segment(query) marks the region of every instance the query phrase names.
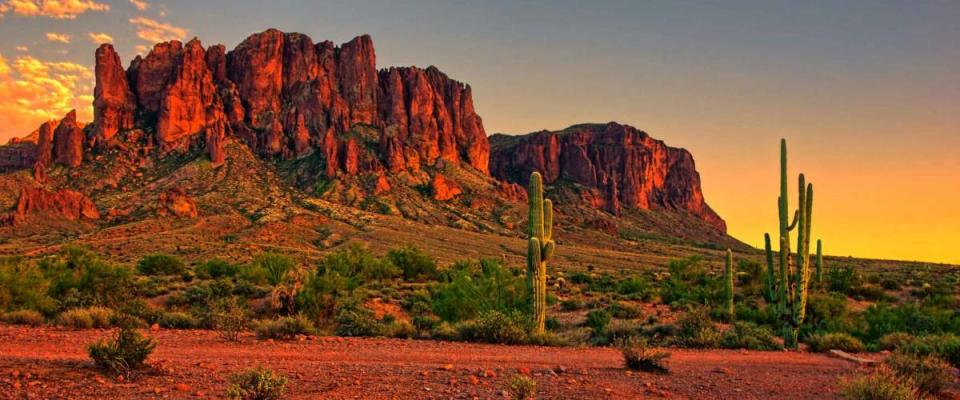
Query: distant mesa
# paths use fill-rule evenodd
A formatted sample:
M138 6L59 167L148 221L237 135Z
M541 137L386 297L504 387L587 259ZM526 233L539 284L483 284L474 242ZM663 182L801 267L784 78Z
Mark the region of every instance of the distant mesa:
M315 43L306 35L270 29L250 36L229 52L222 44L204 48L198 39L157 43L145 57L137 56L125 69L111 44L103 44L95 52L94 122L83 127L72 112L59 121L48 122L28 137L0 147L0 171L34 168L36 181L44 182L47 170L55 164L74 169L96 160L113 149L138 149L140 153L160 156L198 151L206 153L214 167L230 162L225 146L232 142L241 143L260 158L280 163L292 161L308 164L317 181L366 176L375 176L374 191L379 196L397 187L393 176L427 173L428 179L405 179L406 185L427 185L435 201L447 202L470 190L458 176L441 171L453 166L492 182L492 194L512 202L522 202L526 175L537 169L551 189L575 193L564 198L617 215L625 209L659 209L689 213L722 233L726 223L705 203L692 156L685 150L673 148L626 124L580 125L556 132L544 131L521 136L486 135L480 116L475 112L470 86L454 80L436 68L394 67L377 70L372 39L365 34L338 46L328 41ZM197 211L185 203L189 195L170 191L162 201L176 203L170 214L192 216Z

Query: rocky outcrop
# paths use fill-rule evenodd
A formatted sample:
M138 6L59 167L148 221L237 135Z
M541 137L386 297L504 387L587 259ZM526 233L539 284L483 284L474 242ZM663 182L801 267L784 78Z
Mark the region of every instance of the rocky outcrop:
M433 198L438 201L447 201L461 194L463 189L455 182L438 173L433 176L430 185Z
M100 215L93 202L82 193L70 190L61 190L57 192L53 192L40 188L27 187L22 189L15 210L4 217L2 221L6 224L18 225L28 220L31 215L41 215L62 218L73 221L80 220L99 220Z
M52 144L53 156L52 158L54 162L61 163L69 167L78 167L82 162L84 157L85 139L83 128L76 120L76 113L73 109L65 117L54 130Z
M118 132L130 129L134 126L134 114L136 107L136 100L131 90L119 57L111 44L102 44L95 52L95 69L96 85L94 95L94 118L96 122L94 126L93 137L102 139L102 143L109 143Z
M700 185L700 178L690 153L683 149L673 148L630 126L613 123L604 125L577 125L558 132L543 131L522 136L496 135L492 137L491 173L495 177L512 182L525 182L531 171L539 171L548 185L564 181L578 184L593 190L583 198L593 205L619 215L622 207L687 211L720 231L726 231L725 222L705 203Z
M199 214L199 210L195 200L188 195L185 191L180 188L174 188L161 193L158 198L158 202L157 211L158 215L164 216L168 215L185 218L197 218Z
M161 150L184 149L189 145L189 139L202 132L216 120L222 119L222 103L215 101L216 91L211 72L206 62L206 53L199 40L193 39L185 46L175 65L171 82L162 95L157 125L157 141Z

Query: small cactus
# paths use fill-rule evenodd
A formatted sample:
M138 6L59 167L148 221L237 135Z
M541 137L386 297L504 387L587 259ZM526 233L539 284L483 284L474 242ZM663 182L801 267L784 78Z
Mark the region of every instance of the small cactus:
M822 287L822 275L823 263L822 246L822 242L819 238L817 241L816 262L816 283L818 287Z
M725 310L731 322L735 316L734 295L734 276L735 274L733 264L733 253L729 248L726 253L725 274L725 289L724 293L725 299Z
M552 202L548 199L543 199L543 185L541 175L537 172L532 172L528 188L529 212L529 232L527 266L527 288L533 293L534 333L541 334L545 333L546 310L546 298L547 262L552 256L555 246L552 236L553 212Z

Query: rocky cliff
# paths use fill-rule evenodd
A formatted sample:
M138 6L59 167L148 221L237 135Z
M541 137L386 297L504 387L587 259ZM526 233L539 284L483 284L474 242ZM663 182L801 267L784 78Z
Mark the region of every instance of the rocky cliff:
M491 137L492 149L490 168L493 177L512 182L524 182L532 170L540 171L546 184L574 183L588 189L580 195L583 200L596 207L601 207L614 214L619 214L624 206L647 210L662 209L689 212L722 232L726 230L725 222L705 203L700 185L700 178L690 153L684 149L672 148L633 127L612 122L606 125L598 124L575 125L562 131L543 131L520 136L495 135Z

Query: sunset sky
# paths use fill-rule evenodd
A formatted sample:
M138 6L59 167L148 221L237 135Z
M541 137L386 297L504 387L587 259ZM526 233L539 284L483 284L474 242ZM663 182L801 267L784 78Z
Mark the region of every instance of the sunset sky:
M373 36L379 65L435 65L454 78L472 84L476 106L489 133L523 133L543 129L559 129L575 123L617 121L638 127L669 144L691 150L701 174L706 199L727 222L732 236L759 247L764 232L776 229L778 138L789 139L791 175L803 171L815 185L814 237L822 238L830 255L960 263L960 1L733 1L717 2L639 1L388 1L334 2L188 1L0 0L0 142L29 133L42 122L76 108L81 119L91 120L93 52L98 42L113 42L125 63L158 40L201 38L205 45L223 43L230 49L249 34L272 27L341 43L366 32Z

